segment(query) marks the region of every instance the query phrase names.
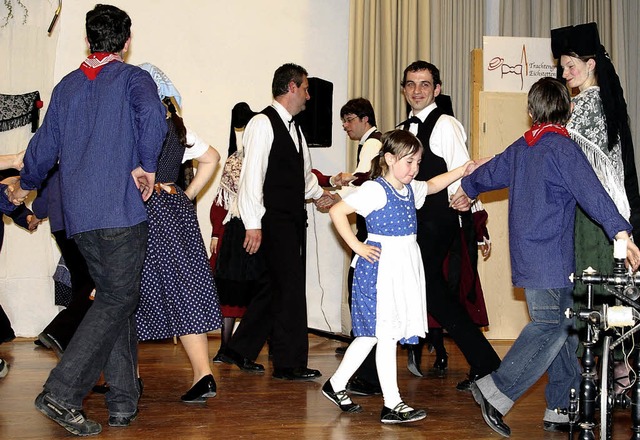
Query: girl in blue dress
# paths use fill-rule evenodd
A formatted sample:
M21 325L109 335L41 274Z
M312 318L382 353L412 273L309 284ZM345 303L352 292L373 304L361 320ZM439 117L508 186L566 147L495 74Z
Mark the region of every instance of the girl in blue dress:
M372 160L371 180L363 184L359 189L331 208L330 215L336 229L346 243L357 255L352 264L355 269L352 300L352 326L355 339L350 345L338 369L322 388L323 394L345 412L360 412L362 408L351 401L345 390L347 382L364 360L373 347L377 344L376 361L384 402L380 422L391 424L417 421L426 417L426 411L412 408L402 401L397 384L396 343L415 344L424 337L428 329L425 290L425 278L420 250L416 241L416 209L422 207L426 196L442 190L462 176L468 164L433 178L426 182L413 180L418 171L424 147L409 131L395 130L385 133L382 139L383 145L378 156ZM366 242L360 242L353 232L347 216L355 212L365 217L368 234Z

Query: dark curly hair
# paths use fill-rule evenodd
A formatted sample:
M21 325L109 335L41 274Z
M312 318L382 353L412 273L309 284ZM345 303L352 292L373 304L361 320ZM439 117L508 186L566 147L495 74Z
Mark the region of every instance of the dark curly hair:
M131 20L127 13L114 6L109 5L97 4L94 9L86 13L86 33L90 48L91 53L98 52L103 52L116 53L122 51L126 42L130 37Z

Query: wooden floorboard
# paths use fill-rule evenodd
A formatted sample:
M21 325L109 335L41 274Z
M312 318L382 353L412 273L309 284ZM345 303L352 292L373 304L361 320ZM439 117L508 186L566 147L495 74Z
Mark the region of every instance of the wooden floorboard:
M485 440L502 438L485 425L478 407L470 394L457 391L454 385L464 378L468 367L464 359L450 339L445 341L450 357L448 374L443 380L435 377L415 378L406 369L405 351L399 351L398 375L401 394L408 404L428 410L428 418L416 423L398 426L384 426L379 421L382 397L353 397L365 410L358 414L343 414L321 394L320 389L325 380L335 371L341 359L334 351L342 342L310 334L310 367L320 369L324 376L313 382L289 382L271 379L271 365L264 349L257 361L266 365L266 375L245 374L234 366L214 364L213 368L219 394L205 404L189 405L180 402L179 398L190 385L191 371L183 348L170 341L140 343L140 370L145 383L144 394L139 404L140 415L128 428L111 428L106 424L108 416L101 394L91 394L84 403L88 416L103 424L102 439L170 439L332 439L374 440L417 439L452 440L468 439ZM60 439L74 437L34 409L33 403L56 360L52 352L35 346L32 341L23 339L0 345L0 356L12 365L8 376L0 380L0 439ZM504 420L512 429L512 439L567 439L567 434L546 433L541 427L544 408L544 378L520 400ZM626 411L615 412L614 440L630 438L630 417ZM209 338L210 354L215 354L219 345L219 337L212 334ZM493 342L501 357L511 344L504 342ZM422 363L427 367L433 363L433 355L426 353Z

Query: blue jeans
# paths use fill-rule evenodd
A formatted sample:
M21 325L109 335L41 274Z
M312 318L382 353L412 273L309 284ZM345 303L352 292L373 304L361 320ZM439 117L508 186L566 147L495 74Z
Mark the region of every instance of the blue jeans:
M569 403L569 393L572 388L579 390L581 370L576 353L578 339L573 328L573 321L564 315L565 310L573 306L572 287L554 289L524 289L531 322L526 325L504 358L499 368L493 373L478 380L477 384L485 398L503 415L509 411L516 400L530 388L547 371L549 380L545 393L548 409L567 408Z
M95 301L75 333L57 366L52 371L43 388L57 401L70 408L81 409L83 400L103 372L110 388L105 397L110 416L129 416L135 413L140 392L137 377L137 340L135 330L134 312L138 303L141 272L147 245L147 222L130 227L103 229L81 233L74 236L79 248L86 260L89 271L96 285Z

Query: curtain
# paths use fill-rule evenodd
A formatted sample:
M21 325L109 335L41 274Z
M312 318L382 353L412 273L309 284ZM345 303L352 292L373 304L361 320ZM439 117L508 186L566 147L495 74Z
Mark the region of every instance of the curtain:
M616 49L615 55L611 55L625 92L625 98L627 103L631 129L634 141L636 168L640 170L640 156L639 152L640 144L640 85L637 79L640 77L640 60L638 56L640 52L640 34L637 27L640 22L640 4L635 0L625 0L614 3L613 14L613 27L615 31L612 36L611 47Z
M439 68L442 82L442 93L446 94L451 96L455 116L462 124L466 131L468 137L471 129L471 103L472 79L471 50L482 47L484 15L484 2L472 0L453 1L449 0L431 0L431 16L432 20L431 29L431 62Z
M5 229L4 241L0 258L0 302L11 320L15 333L19 336L35 336L59 309L53 304L54 290L52 276L60 254L51 236L49 227L47 221L31 234L9 223ZM62 22L58 22L51 35L47 31L58 3L39 0L21 0L28 11L25 21L24 9L14 0L0 1L0 60L0 93L16 95L38 90L45 106L41 112L42 119L51 95L58 37ZM32 136L30 124L0 133L0 154L14 153L24 149ZM12 5L14 17L5 21L7 14L7 2Z
M439 68L443 84L441 92L451 96L455 115L468 130L470 122L471 49L481 47L484 16L484 1L463 0L351 0L350 12L348 97L353 98L361 96L372 101L379 129L383 131L393 129L395 125L406 118L407 108L400 86L404 69L410 63L419 59L431 62ZM348 169L355 167L355 144L350 142L347 152Z
M379 129L383 132L394 128L396 124L405 119L406 113L405 102L401 93L400 84L404 67L418 59L430 60L430 0L351 0L350 8L349 59L348 92L349 98L363 97L370 100L374 108ZM357 144L350 142L347 149L347 169L355 168Z

